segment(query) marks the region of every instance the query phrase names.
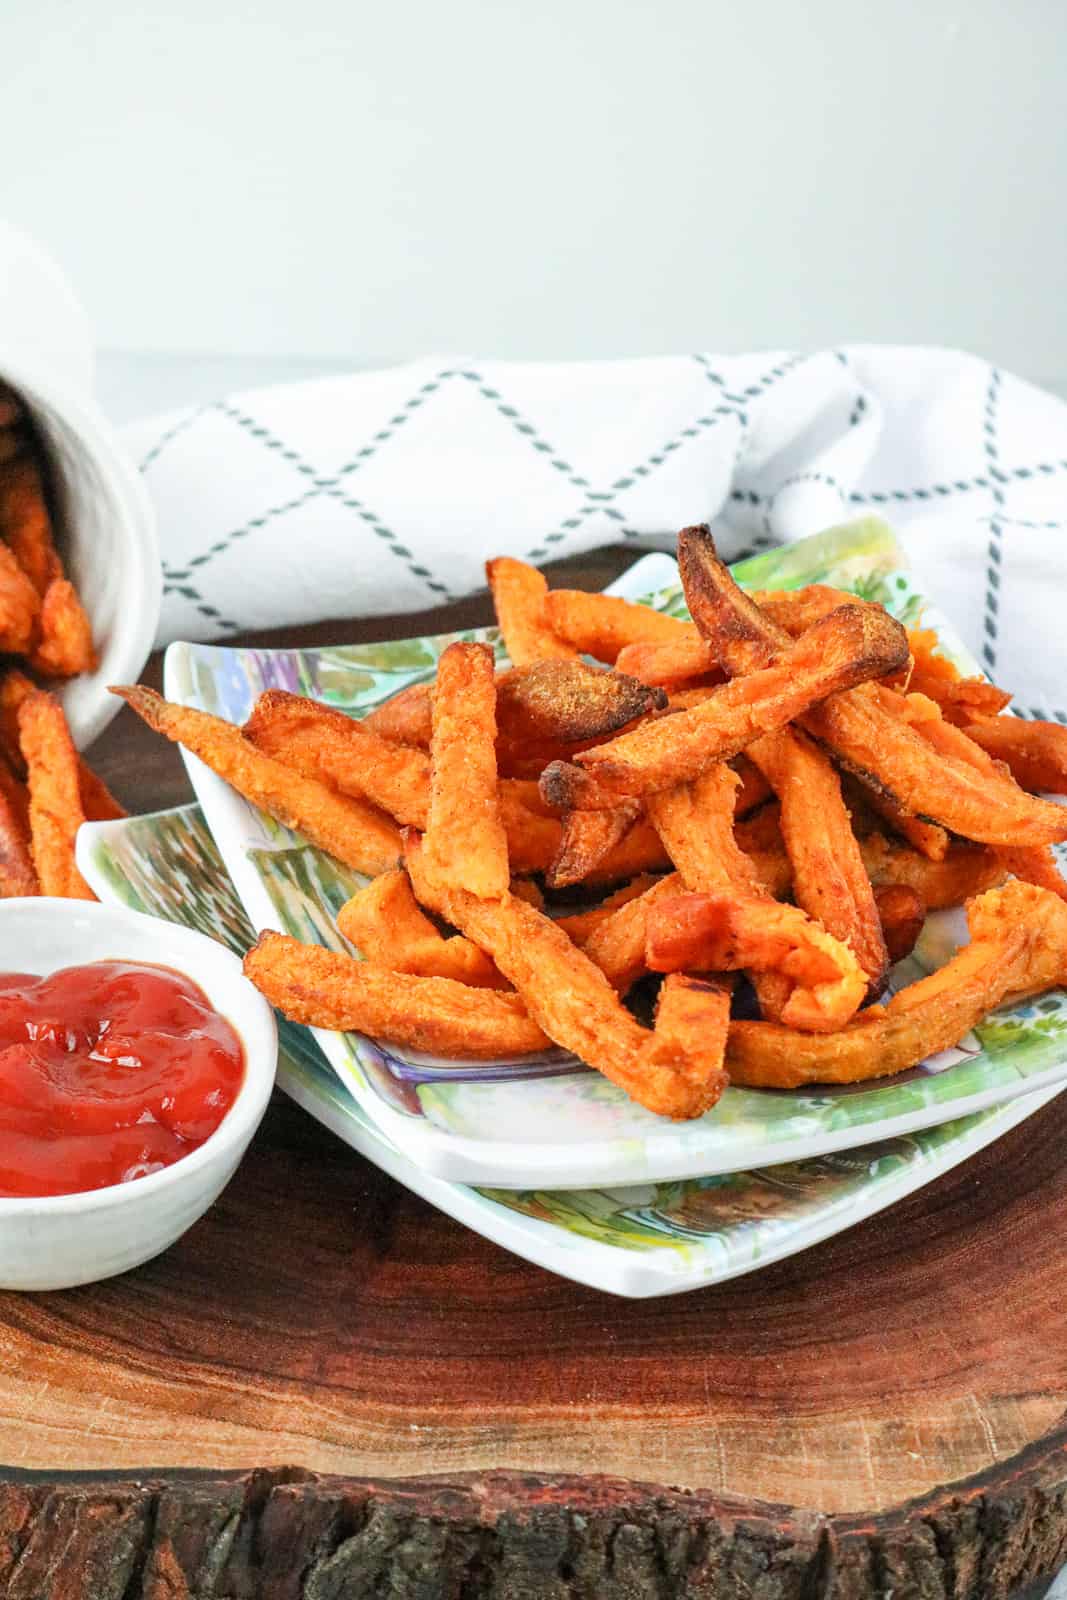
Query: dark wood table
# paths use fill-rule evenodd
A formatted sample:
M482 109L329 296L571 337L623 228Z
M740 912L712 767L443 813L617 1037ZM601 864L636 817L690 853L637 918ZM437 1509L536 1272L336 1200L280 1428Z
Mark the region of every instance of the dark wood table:
M1003 1597L1067 1559L1067 1160L1067 1095L941 1181L846 1234L750 1277L677 1298L625 1303L550 1276L470 1232L406 1192L278 1095L241 1169L215 1208L161 1259L117 1280L57 1295L0 1295L0 1517L0 1592L14 1600L394 1597L415 1600L715 1597ZM124 709L91 756L132 809L174 805L190 795L178 756ZM431 616L291 630L256 642L365 640L487 620L485 596ZM567 583L600 588L633 556L616 550L565 568Z

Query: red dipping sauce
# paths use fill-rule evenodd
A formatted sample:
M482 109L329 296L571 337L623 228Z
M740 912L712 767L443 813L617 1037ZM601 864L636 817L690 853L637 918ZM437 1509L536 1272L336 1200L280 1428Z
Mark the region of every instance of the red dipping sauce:
M64 969L45 977L0 973L0 1197L36 1197L90 1191L157 1172L199 1147L215 1130L237 1097L244 1075L244 1052L238 1035L192 980L165 967L122 961L106 961Z

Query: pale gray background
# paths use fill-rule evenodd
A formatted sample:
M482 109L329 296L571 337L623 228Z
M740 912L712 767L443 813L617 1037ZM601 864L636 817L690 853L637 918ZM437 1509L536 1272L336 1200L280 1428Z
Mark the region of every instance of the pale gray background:
M67 267L99 331L105 404L117 415L214 394L219 387L443 352L506 356L581 356L892 340L959 344L1054 386L1067 377L1067 234L1063 222L1067 8L1058 0L628 0L230 0L33 0L0 0L2 211L41 237Z

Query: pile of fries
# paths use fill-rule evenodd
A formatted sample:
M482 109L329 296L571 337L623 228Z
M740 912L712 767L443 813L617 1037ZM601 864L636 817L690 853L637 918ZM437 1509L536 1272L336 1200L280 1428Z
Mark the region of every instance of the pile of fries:
M1067 891L1049 847L1067 837L1067 810L1032 791L1067 793L1067 729L1003 715L1009 696L985 680L961 678L926 631L908 632L882 608L828 587L746 596L718 559L709 529L695 526L679 535L678 554L691 623L616 598L548 588L538 571L510 558L488 563L488 578L511 668L498 673L487 645L457 641L441 654L435 683L412 686L361 721L279 690L263 694L243 729L140 688L117 689L154 729L185 745L255 804L372 880L340 911L338 926L362 960L265 932L245 959L247 975L288 1017L450 1057L492 1059L561 1045L655 1113L685 1119L707 1112L728 1083L778 1087L863 1080L899 1072L954 1043L1003 1000L1037 993L1067 978ZM928 911L966 902L971 939L944 968L879 1004L890 964L910 952Z
M62 707L37 681L67 679L96 668L90 622L75 588L65 572L55 544L45 462L25 413L16 396L0 389L0 654L7 660L0 672L0 898L37 894L95 899L75 866L74 844L81 821L117 818L126 814L98 777L77 756Z

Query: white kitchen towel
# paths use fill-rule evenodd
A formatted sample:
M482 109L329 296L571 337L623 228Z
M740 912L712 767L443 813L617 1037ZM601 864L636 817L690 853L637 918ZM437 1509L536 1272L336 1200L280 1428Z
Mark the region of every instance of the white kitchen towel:
M128 427L125 436L144 472L158 512L166 583L160 638L224 639L238 630L321 619L422 610L483 587L485 558L506 553L537 563L611 542L670 547L680 526L708 520L727 559L797 538L863 513L880 512L895 526L927 591L954 620L989 673L1017 691L1020 710L1067 717L1067 426L1067 404L972 356L931 348L847 347L813 354L709 355L569 364L426 360L393 369L257 390Z

